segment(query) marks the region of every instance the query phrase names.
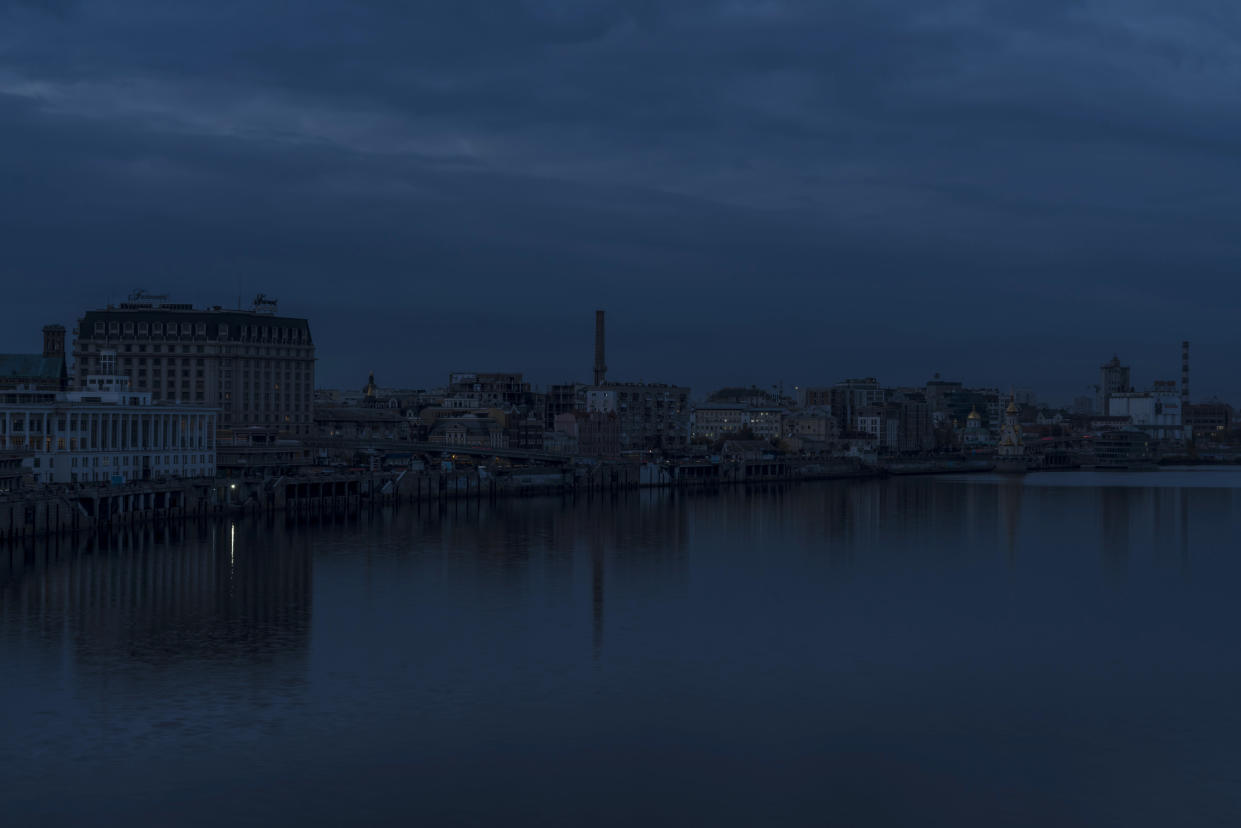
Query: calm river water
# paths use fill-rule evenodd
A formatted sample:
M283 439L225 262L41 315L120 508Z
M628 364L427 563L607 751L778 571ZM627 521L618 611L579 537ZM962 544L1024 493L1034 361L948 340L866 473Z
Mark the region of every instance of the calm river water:
M287 526L282 519L136 533L106 542L62 541L0 550L0 819L5 825L638 825L1238 825L1241 817L1241 473L1228 470L912 478L707 493L644 492L592 500L535 499L403 509L352 520Z

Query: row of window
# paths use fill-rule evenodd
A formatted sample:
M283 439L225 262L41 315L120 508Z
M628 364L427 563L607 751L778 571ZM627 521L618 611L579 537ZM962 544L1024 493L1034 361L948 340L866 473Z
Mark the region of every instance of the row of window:
M248 347L244 349L212 348L210 352L214 357L225 353L244 363L250 360L269 360L277 358L283 358L293 365L304 366L313 361L313 357L306 354L310 352L299 353L292 348ZM106 343L95 343L85 342L76 347L83 354L88 354L93 350L99 351L119 347L123 353L149 353L147 344L118 343L115 347ZM176 344L168 344L166 352L171 354L180 353L188 354L192 353L203 354L209 353L206 345L182 345L179 351ZM164 346L157 343L150 347L150 353L164 353ZM226 364L231 363L231 359L227 359L222 362Z
M71 472L70 478L72 483L103 482L108 481L112 473L106 470L102 472L96 471ZM209 476L211 472L210 466L203 468L188 468L179 470L179 474L173 475L170 471L166 476L196 477ZM47 482L51 482L51 474L44 475ZM187 474L184 472L192 472Z
M114 334L149 336L206 336L208 328L207 322L192 323L188 322L123 322L98 320L94 325L95 335ZM243 325L238 328L238 339L268 342L297 343L305 344L309 342L308 330L284 326L271 326ZM216 325L217 338L226 339L230 337L230 326L225 322Z
M152 466L178 466L202 464L208 463L208 455L202 454L195 455L157 455L150 458ZM71 468L101 467L100 456L86 457L79 457L75 456L71 458ZM131 455L104 457L103 467L131 467ZM141 455L134 455L132 459L132 466L141 466ZM33 468L42 468L41 458L37 456L33 458ZM55 461L49 461L48 467ZM111 463L106 462L110 459Z

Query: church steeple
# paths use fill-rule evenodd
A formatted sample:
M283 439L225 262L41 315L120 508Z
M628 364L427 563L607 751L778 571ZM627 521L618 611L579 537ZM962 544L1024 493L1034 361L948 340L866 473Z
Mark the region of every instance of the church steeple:
M1015 401L1015 394L1011 394L1009 403L1006 409L1003 424L1001 430L1000 451L1003 455L1005 447L1013 448L1015 454L1021 454L1023 450L1022 431L1019 420L1020 410Z
M375 381L374 371L371 371L369 375L368 380L363 390L364 395L368 398L372 398L375 396L377 387Z

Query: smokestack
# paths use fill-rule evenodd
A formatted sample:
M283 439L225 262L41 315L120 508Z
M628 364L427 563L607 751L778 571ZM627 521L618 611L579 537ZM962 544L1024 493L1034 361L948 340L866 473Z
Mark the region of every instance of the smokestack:
M1182 378L1181 389L1182 416L1183 418L1186 414L1190 399L1189 380L1189 341L1182 341Z
M596 319L595 351L594 374L594 384L597 386L605 383L607 367L605 360L605 310L596 310Z

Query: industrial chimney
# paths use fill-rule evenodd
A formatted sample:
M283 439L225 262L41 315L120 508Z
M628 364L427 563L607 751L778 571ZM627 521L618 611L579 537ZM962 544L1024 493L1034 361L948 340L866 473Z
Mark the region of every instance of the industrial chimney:
M1190 399L1189 380L1189 341L1182 341L1182 374L1181 389L1182 417L1185 417L1187 413Z
M605 383L607 367L605 360L605 312L597 309L596 315L594 378L594 385L598 386Z

